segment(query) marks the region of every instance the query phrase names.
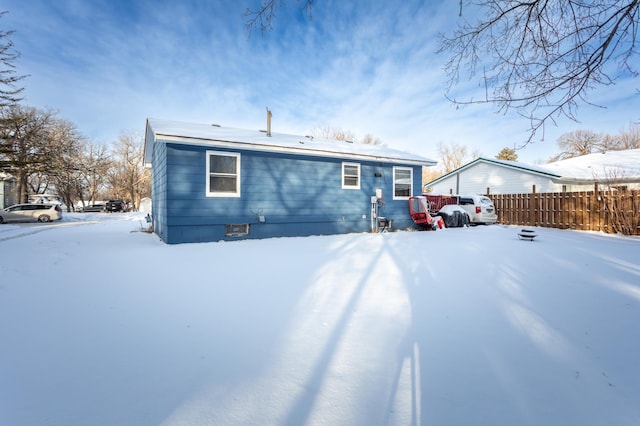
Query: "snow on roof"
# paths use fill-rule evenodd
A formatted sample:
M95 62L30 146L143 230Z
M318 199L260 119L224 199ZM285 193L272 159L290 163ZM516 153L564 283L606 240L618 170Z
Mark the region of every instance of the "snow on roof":
M562 179L595 180L620 179L627 180L640 180L640 149L630 149L632 150L614 151L610 151L603 153L597 153L581 156L546 164L543 167L553 173L562 176Z
M534 165L522 162L506 160L502 160L493 158L487 158L481 157L476 160L479 160L491 163L495 163L522 170L540 174L560 176L553 171L548 169L543 166Z
M469 168L478 163L484 163L495 164L502 167L512 168L521 171L530 173L546 175L552 179L561 177L553 172L542 167L516 161L502 160L492 158L478 157L470 162L435 179L427 183L426 185L431 185L441 181L465 169Z
M427 185L434 184L479 162L490 163L531 173L545 175L557 183L582 183L598 181L605 182L614 180L622 182L640 182L640 149L630 149L632 150L614 151L585 155L542 165L533 165L521 162L480 157L450 172L427 183Z
M216 125L189 123L149 118L147 122L147 129L145 141L145 163L151 163L152 145L157 138L177 143L219 146L231 146L241 149L295 153L318 156L361 159L378 161L382 160L409 164L429 166L435 165L436 161L414 154L389 148L381 145L365 144L272 132L270 137L265 131L230 128Z

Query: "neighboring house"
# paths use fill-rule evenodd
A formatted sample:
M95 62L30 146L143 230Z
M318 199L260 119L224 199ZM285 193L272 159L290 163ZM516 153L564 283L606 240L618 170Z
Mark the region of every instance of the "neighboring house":
M422 167L435 165L435 161L415 155L378 146L259 131L227 128L216 125L194 124L152 119L147 119L144 156L146 165L152 167L152 214L154 231L167 243L199 242L255 238L333 234L377 230L379 216L391 220L394 229L409 227L412 223L408 208L408 196L421 194Z
M570 187L572 191L592 190L596 182L601 186L623 189L640 189L640 149L632 149L617 151L609 151L605 153L596 153L545 164L544 168L561 175L559 182Z
M500 160L480 157L424 185L425 192L437 194L476 194L499 193L530 193L534 184L537 192L552 192L561 190L562 186L554 183L553 179L561 177L540 167L512 161Z
M16 204L16 199L15 195L16 191L16 179L13 177L3 173L0 173L0 209Z
M586 155L543 165L530 165L525 163L487 158L478 158L424 185L424 191L436 194L511 194L532 192L534 187L536 192L572 192L593 190L595 183L612 187L634 189L640 188L640 149L616 151Z

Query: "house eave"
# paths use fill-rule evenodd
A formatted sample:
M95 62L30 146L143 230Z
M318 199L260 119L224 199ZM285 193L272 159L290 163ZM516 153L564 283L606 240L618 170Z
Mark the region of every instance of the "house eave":
M552 180L554 183L566 185L592 185L596 183L601 184L612 185L621 184L640 183L640 176L632 176L630 177L621 177L613 179L603 178L581 178L561 177L553 179Z
M380 162L408 165L421 166L433 166L437 164L435 161L423 160L418 160L409 158L380 156L325 150L306 146L298 148L292 147L286 147L243 141L235 141L215 139L191 137L178 136L160 133L154 133L154 139L166 142L193 145L245 150L310 156ZM300 141L300 145L305 145L305 141ZM145 155L147 146L145 142Z

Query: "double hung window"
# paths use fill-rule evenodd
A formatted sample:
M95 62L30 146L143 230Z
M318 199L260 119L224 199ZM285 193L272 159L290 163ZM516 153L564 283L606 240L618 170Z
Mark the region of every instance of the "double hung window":
M356 163L352 163L342 162L342 189L360 189L360 164Z
M207 151L207 159L206 163L207 171L206 195L210 197L240 197L240 163L241 157L239 153L233 153L214 151Z
M405 167L393 167L393 199L408 199L413 193L413 169Z

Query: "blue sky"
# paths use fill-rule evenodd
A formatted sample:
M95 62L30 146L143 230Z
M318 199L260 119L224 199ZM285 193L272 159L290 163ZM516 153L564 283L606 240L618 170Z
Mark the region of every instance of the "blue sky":
M498 115L490 104L457 108L445 99L446 77L442 69L446 56L436 54L438 33L454 28L458 19L459 1L315 0L311 21L296 1L285 0L270 33L248 35L245 25L244 9L258 5L258 0L194 0L190 1L142 0L7 0L1 9L10 12L0 20L3 30L16 30L12 38L21 56L16 63L19 73L31 75L25 81L25 105L58 110L59 117L73 121L82 133L100 144L115 141L121 132L143 131L146 117L170 119L252 129L266 128L266 107L273 112L272 131L299 134L327 126L350 130L358 139L369 133L387 145L438 160L437 144L459 144L490 158L504 147L520 146L528 135L528 121L515 114ZM578 108L579 123L560 117L556 126L547 126L544 141L538 140L517 152L521 161L541 163L557 152L556 137L578 128L616 134L640 118L640 79L628 78L590 93L588 101L608 107L604 109L586 105ZM458 93L473 92L479 89L474 82L466 82L455 89Z

